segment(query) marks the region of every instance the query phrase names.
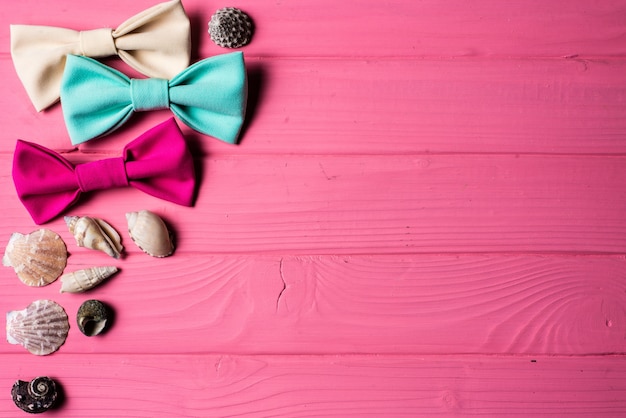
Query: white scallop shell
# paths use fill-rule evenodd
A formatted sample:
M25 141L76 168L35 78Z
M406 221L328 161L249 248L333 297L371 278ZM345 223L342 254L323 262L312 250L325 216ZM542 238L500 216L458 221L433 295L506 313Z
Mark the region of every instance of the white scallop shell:
M101 219L89 217L67 216L64 219L78 246L101 251L117 259L120 255L123 248L120 235L113 227Z
M18 344L23 346L30 352L36 355L47 355L56 351L66 340L69 330L68 316L62 307L54 301L48 300L36 300L23 310L8 312L6 316L6 323L7 341L12 344Z
M103 266L101 267L95 267L79 270L69 273L64 274L60 279L62 284L60 291L62 293L80 293L95 287L103 281L117 272L118 268L114 266Z
M29 234L13 233L8 242L2 261L3 265L13 267L20 280L28 286L44 286L53 282L62 274L67 262L67 249L61 237L53 231L46 229L39 229Z
M147 210L143 210L139 212L131 212L126 214L128 225L129 234L132 239L139 248L148 254L154 257L167 257L173 253L174 247L170 232L162 219L157 215Z

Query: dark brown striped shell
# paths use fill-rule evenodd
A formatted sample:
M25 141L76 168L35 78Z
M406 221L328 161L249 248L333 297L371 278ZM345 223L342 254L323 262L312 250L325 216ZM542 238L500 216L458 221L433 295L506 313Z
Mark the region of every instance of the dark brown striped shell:
M20 380L17 380L14 384L11 391L12 398L15 404L21 409L26 412L34 414L44 412L54 406L58 398L58 390L57 385L53 379L43 376L35 378L29 382Z

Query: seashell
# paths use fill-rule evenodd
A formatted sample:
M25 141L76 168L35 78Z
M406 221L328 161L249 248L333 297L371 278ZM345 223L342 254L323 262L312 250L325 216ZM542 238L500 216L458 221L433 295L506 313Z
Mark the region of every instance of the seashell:
M80 293L90 289L96 286L103 281L117 272L118 268L114 266L105 266L101 267L94 267L80 270L70 273L65 274L60 278L62 285L59 293Z
M15 404L21 409L26 412L35 414L44 412L53 407L59 396L59 390L55 381L49 377L41 376L35 378L29 382L18 380L13 384L11 391L12 398Z
M80 330L85 336L94 336L103 332L111 315L109 310L105 304L97 300L86 300L80 307L77 313L77 323Z
M101 219L89 217L67 216L64 219L78 246L101 251L116 259L120 257L123 248L120 235L113 227Z
M62 307L54 301L48 300L36 300L23 310L7 312L6 323L7 341L12 344L18 344L23 346L31 353L37 355L47 355L56 351L63 345L67 337L69 330L68 316Z
M253 24L249 16L239 9L232 7L226 7L216 11L211 18L209 22L209 33L212 41L219 46L230 48L238 48L249 43L251 39L253 30Z
M29 234L13 233L8 242L2 261L3 265L13 267L20 280L28 286L44 286L53 282L62 274L67 262L67 249L61 237L53 231L46 229L39 229Z
M154 257L167 257L173 253L174 247L171 235L163 220L157 215L152 212L145 210L138 212L131 212L126 214L128 225L129 234L132 239L139 248L148 254Z

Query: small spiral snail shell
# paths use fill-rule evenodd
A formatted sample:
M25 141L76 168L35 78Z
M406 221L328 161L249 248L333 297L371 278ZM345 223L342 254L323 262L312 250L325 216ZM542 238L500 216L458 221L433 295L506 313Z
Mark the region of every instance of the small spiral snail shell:
M11 392L12 398L15 404L21 409L26 412L35 414L45 412L53 406L57 400L59 391L54 380L48 377L42 376L35 378L29 382L18 380L14 383Z
M111 315L111 313L107 306L103 302L96 300L86 300L79 308L77 314L77 323L78 327L83 334L90 337L95 336L103 332L107 326Z

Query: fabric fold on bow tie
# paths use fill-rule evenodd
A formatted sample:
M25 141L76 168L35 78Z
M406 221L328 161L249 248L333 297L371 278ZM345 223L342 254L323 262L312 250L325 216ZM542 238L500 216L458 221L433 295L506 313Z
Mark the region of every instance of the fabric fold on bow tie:
M187 147L185 139L174 119L170 118L146 132L126 146L121 157L111 158L82 164L75 166L59 154L40 145L20 140L17 141L13 164L13 178L17 193L19 198L37 224L45 223L62 213L78 201L82 193L115 187L132 186L155 197L185 206L192 206L195 192L195 178L193 158Z
M67 54L90 56L96 58L117 55L130 66L136 70L151 77L171 78L187 67L190 61L190 23L180 0L173 0L156 5L137 14L120 25L117 29L105 28L83 31L47 26L23 25L11 25L11 54L16 71L37 111L47 108L59 99L59 89Z
M134 112L169 108L176 116L192 129L232 144L236 143L245 115L247 96L247 82L243 54L238 51L205 59L190 66L170 80L156 78L144 79L131 79L122 73L90 58L72 55L68 56L61 86L61 104L66 125L72 144L76 145L97 137L109 134L124 124Z

